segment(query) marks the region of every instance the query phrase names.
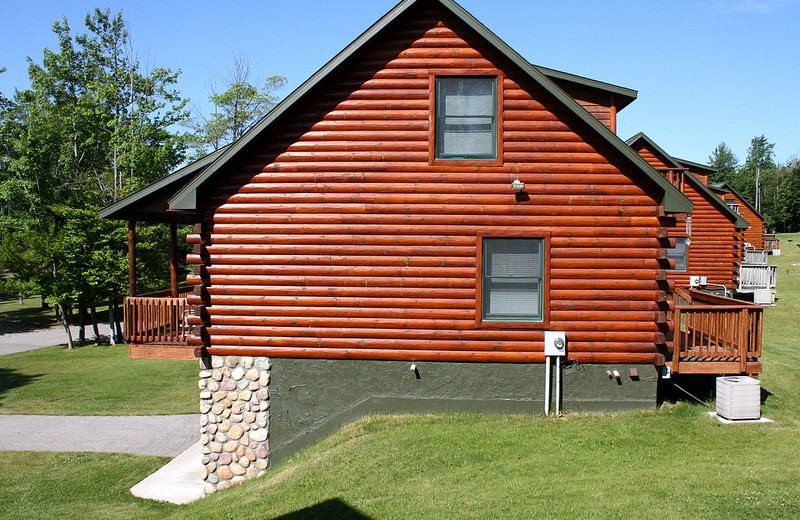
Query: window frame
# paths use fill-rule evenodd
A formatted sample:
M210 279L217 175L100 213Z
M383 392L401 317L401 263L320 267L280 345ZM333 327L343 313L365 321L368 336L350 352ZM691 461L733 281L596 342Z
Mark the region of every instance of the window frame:
M476 235L476 311L475 320L476 328L489 329L547 329L550 325L550 244L551 238L550 233L537 230L514 229L516 230L479 230ZM541 248L542 268L540 285L541 295L541 320L537 321L513 320L501 320L487 319L483 318L484 252L484 239L498 239L509 238L524 238L536 240L541 240Z
M484 166L499 166L503 164L502 130L503 114L503 83L504 77L501 71L494 69L479 70L465 69L445 69L443 70L430 70L429 75L429 165L443 165L450 164ZM437 119L436 115L437 79L445 77L466 77L482 78L491 76L495 78L495 95L496 99L495 114L495 157L491 158L460 157L450 157L438 158L436 152Z

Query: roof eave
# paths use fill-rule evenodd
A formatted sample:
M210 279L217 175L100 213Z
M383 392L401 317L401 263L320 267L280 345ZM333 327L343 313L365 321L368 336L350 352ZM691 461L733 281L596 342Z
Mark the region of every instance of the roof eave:
M189 176L195 176L224 152L227 146L219 149L185 166L149 185L137 191L99 211L98 216L103 219L120 220L127 220L130 214L135 213L135 206L141 201L161 190L165 190ZM181 210L184 208L169 208L172 209Z

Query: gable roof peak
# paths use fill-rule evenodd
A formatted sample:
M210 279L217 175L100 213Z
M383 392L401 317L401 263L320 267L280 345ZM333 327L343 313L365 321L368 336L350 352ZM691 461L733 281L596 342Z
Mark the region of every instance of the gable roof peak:
M291 107L354 55L360 49L373 40L413 6L419 4L440 6L451 13L499 52L573 114L592 132L608 143L610 147L659 188L661 197L659 201L667 212L683 213L691 211L692 203L679 191L609 129L556 84L541 70L527 61L457 3L452 0L403 0L282 101L278 105L190 181L169 201L169 208L175 210L196 210L198 203L198 190L226 164L237 156L248 144L282 116Z

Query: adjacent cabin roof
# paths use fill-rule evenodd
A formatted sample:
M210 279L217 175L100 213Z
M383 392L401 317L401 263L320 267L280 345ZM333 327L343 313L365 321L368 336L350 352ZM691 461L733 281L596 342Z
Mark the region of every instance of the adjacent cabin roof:
M600 91L606 94L614 97L616 109L620 111L634 101L637 97L637 91L627 88L588 78L557 70L536 65L532 65L550 79L560 85L565 83Z
M582 121L590 131L596 133L658 189L661 195L659 202L669 214L690 212L693 205L687 198L638 154L629 147L612 131L557 85L566 83L590 89L601 90L614 98L618 110L635 100L636 91L563 72L532 65L453 0L403 0L293 92L235 142L184 168L102 211L102 218L129 218L128 215L145 215L136 208L153 197L168 194L168 212L193 212L197 210L199 190L206 186L219 170L237 158L249 143L265 131L293 106L366 44L372 41L388 26L413 5L425 3L437 4L451 12L523 71Z
M696 170L705 175L709 176L717 173L718 172L717 168L711 166L698 163L679 158L674 158L682 167L693 169L691 170Z
M727 183L723 182L712 184L709 186L714 192L724 193L728 192L734 195L751 211L761 220L764 221L763 217L748 200L735 190Z
M704 196L710 203L716 207L734 223L736 229L748 229L750 226L742 216L735 212L707 186L690 172L686 171L684 177L685 181L689 182L695 190ZM689 168L697 166L708 171L709 167L674 158L667 153L646 135L642 131L625 141L632 149L637 146L646 146L649 150L655 154L669 167L679 169Z

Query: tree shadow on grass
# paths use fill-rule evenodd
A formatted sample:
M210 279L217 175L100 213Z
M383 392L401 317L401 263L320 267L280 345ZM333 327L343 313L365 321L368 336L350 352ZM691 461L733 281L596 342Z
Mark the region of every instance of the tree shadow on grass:
M345 502L337 498L335 499L329 499L309 507L290 513L273 518L273 520L312 520L316 519L335 520L372 520L370 516L365 515Z
M0 336L6 334L24 332L41 329L45 329L57 325L57 321L51 309L44 309L37 307L24 307L19 309L5 310L2 314L2 319L0 319Z
M14 369L0 368L0 407L2 407L2 396L8 391L12 389L21 387L32 383L44 375L42 374L33 374L35 375L24 374Z

